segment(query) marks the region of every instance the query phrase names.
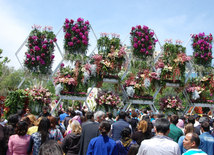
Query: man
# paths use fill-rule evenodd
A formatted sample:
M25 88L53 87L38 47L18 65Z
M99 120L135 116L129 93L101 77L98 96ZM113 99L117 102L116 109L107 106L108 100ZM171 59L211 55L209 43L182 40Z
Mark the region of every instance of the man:
M203 122L201 125L201 129L202 133L199 137L201 141L199 147L201 149L209 155L213 155L214 153L214 136L213 138L209 132L209 123L207 122Z
M99 123L101 123L103 118L102 118L105 113L101 111L101 112L99 111L95 113L94 116L96 115L96 122L89 122L83 125L82 126L82 130L80 144L80 148L79 155L86 155L88 148L88 146L90 142L90 140L100 135L99 128Z
M170 124L171 122L170 127L170 133L169 131L168 137L172 138L174 141L178 143L179 138L183 135L183 133L181 129L176 126L176 125L178 122L178 116L174 114L172 116L171 114L170 120Z
M62 123L67 115L68 117L69 115L69 110L67 108L66 111L62 114L59 115L60 119L61 124Z
M31 113L31 109L32 108L28 107L26 109L26 114L23 115L25 116L32 114Z
M97 111L94 115L95 122L99 124L104 120L105 120L105 113L102 111Z
M87 155L118 155L118 152L116 142L112 139L108 137L108 133L110 130L111 126L110 122L103 120L105 121L102 121L99 127L99 128L101 135L100 135L97 137L92 139L89 144L87 152Z
M199 122L200 116L197 114L194 115L195 119L195 122L194 127L198 127L200 130L200 123Z
M76 114L73 110L69 110L68 112L68 116L65 117L64 121L64 125L67 130L68 123L69 125L69 120L71 120Z
M198 135L195 133L189 133L187 134L186 135L183 141L183 146L186 150L187 148L187 152L186 152L182 155L208 155L200 149L198 149L199 143L200 145L200 140Z
M38 118L41 117L47 117L52 115L48 112L48 107L46 106L43 107L43 112L41 112L38 117Z
M188 123L192 123L194 126L195 122L195 118L193 116L189 116L188 119ZM199 135L200 135L200 129L198 127L194 127L195 133Z
M87 112L86 115L87 121L82 123L82 127L87 124L95 122L94 121L94 117L93 112Z
M109 137L110 135L112 139L116 141L119 140L120 140L121 136L121 134L120 134L122 130L126 127L130 127L128 128L132 129L131 125L127 122L126 122L125 118L126 116L126 112L122 111L119 112L119 117L118 121L117 121L111 125L111 132L109 133Z
M113 125L114 121L112 118L112 113L111 112L107 112L106 115L107 116L106 120L110 122L111 125L112 123Z
M168 137L167 136L170 131L169 126L170 128L170 123L167 119L163 118L160 118L155 121L155 127L154 127L156 135L151 139L142 141L138 152L138 155L181 155L179 145L170 138Z

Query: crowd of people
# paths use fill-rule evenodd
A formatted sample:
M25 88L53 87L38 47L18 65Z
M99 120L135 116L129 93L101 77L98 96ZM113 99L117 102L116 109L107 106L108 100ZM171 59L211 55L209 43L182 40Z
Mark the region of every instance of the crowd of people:
M119 111L115 119L110 111L105 113L103 111L89 112L80 109L72 110L58 111L57 117L52 116L48 111L48 107L44 106L42 111L37 118L31 113L31 109L29 106L24 114L22 109L15 114L10 115L7 119L0 118L0 155L25 155L29 154L36 155L117 155L180 155L214 155L214 133L213 129L214 121L209 117L205 115L201 117L198 115L185 115L179 116L175 114L166 116L163 114L156 114L150 113L146 110L139 110Z

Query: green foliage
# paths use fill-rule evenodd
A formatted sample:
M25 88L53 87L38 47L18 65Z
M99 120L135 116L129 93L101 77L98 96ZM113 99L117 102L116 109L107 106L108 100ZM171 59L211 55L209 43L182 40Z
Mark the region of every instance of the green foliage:
M1 77L3 73L2 70L2 68L4 64L9 62L10 60L6 57L3 58L3 56L1 56L1 55L3 51L4 50L0 49L0 76ZM2 58L4 59L2 60L1 61Z

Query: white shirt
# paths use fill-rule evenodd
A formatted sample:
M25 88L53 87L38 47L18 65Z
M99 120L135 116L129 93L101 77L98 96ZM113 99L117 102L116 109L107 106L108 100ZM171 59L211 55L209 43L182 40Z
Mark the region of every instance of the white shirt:
M179 145L170 138L166 136L164 136L158 135L148 140L146 140L142 141L140 147L138 151L138 155L181 155Z

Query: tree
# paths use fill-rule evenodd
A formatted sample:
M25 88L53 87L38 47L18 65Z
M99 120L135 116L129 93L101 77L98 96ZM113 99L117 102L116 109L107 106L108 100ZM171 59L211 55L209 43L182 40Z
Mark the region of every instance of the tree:
M2 67L4 64L9 62L10 60L9 61L7 57L2 58L4 57L2 56L1 55L3 51L4 50L0 49L0 78L2 76L3 72L2 71ZM1 60L2 59L4 60Z

